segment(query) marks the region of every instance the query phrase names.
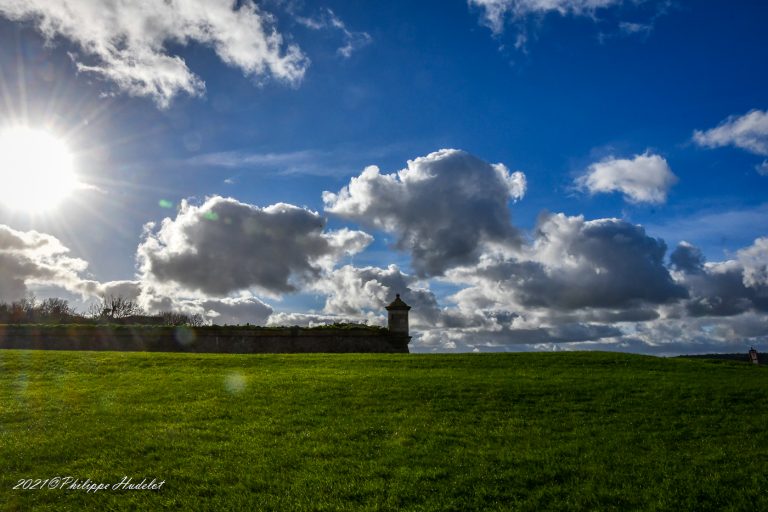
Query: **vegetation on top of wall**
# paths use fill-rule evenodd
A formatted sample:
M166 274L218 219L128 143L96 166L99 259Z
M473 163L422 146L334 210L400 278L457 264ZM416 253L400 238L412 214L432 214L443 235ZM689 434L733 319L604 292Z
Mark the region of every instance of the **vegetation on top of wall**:
M198 314L187 314L171 311L167 311L149 316L135 301L119 296L110 295L104 297L98 302L91 304L86 312L79 312L64 299L58 298L37 299L33 296L9 303L0 303L0 324L32 325L39 324L57 325L62 324L70 325L141 324L160 326L164 325L173 326L183 325L194 326L204 325L204 318Z
M349 322L343 322L307 327L285 326L228 325L222 326L205 324L204 318L198 314L191 315L172 311L163 312L155 315L148 315L136 302L120 296L105 296L99 302L92 304L85 313L78 312L65 299L50 298L40 301L33 297L23 299L10 303L0 303L0 325L34 326L48 328L58 326L66 326L75 328L92 327L106 327L114 329L123 327L136 328L149 328L183 326L193 327L197 329L206 328L219 329L223 327L231 331L241 329L280 332L290 329L305 331L348 330L379 332L389 332L386 327Z
M374 331L388 331L388 328L376 325L372 325L356 323L342 322L336 322L338 323L320 325L302 328L309 330L326 330L330 329L339 330L358 330L358 329Z
M59 332L70 336L81 335L85 337L93 333L108 331L116 335L140 331L146 333L172 333L179 329L190 329L200 334L209 334L236 335L240 333L252 335L299 335L303 333L350 333L378 335L386 335L390 330L384 327L349 323L334 324L309 327L289 326L217 325L188 326L182 325L124 324L106 324L94 323L48 324L38 323L36 324L0 324L0 334L12 332L16 335L34 335L46 332L50 334Z

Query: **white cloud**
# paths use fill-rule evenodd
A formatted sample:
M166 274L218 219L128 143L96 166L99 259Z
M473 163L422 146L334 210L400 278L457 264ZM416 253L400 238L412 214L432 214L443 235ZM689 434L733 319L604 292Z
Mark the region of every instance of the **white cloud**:
M4 225L0 225L0 301L14 301L25 297L30 292L28 285L48 285L61 287L75 293L81 293L86 281L82 276L88 265L84 260L69 256L69 249L56 237L35 231L18 231Z
M243 170L256 169L286 175L296 174L307 175L319 175L324 176L345 174L354 168L345 162L345 156L331 151L300 150L281 153L269 152L264 153L240 151L230 151L199 154L184 160L184 164L205 167L214 167Z
M280 153L259 153L236 151L229 151L201 154L189 158L184 162L194 165L229 168L256 167L278 168L290 172L310 165L315 160L323 156L320 152L308 150Z
M485 22L495 35L503 32L505 20L509 17L515 19L519 19L531 15L555 12L561 15L591 15L595 10L621 4L623 0L468 0L468 3L482 9Z
M662 318L658 320L639 323L625 328L621 336L584 342L552 344L548 346L530 347L529 350L599 350L620 351L670 356L681 354L745 353L750 344L762 344L768 340L765 324L766 318L765 314L746 313L725 318L718 318L716 322L710 317Z
M97 281L87 281L82 287L82 293L88 296L95 297L107 297L112 296L125 298L137 302L142 292L141 282L137 280L118 280L101 283Z
M311 313L283 312L275 312L268 319L267 325L274 326L296 326L309 327L339 323L346 323L350 322L368 324L366 325L386 326L386 317L380 312L377 314L370 312L364 314L344 315Z
M344 41L344 45L338 48L337 53L344 58L349 58L356 51L371 43L373 39L367 32L355 31L349 30L346 25L330 8L326 8L318 17L312 18L297 16L296 21L304 26L313 30L331 29L341 31Z
M415 352L470 352L550 351L569 344L577 345L575 350L585 350L584 345L597 340L609 340L612 348L616 346L616 340L621 334L620 330L612 326L584 324L571 324L559 326L534 328L510 328L506 326L493 330L455 329L436 329L424 332L411 343L411 350Z
M250 323L256 325L264 325L273 311L273 308L248 292L244 292L237 295L223 298L211 297L199 293L191 292L180 287L166 286L157 287L150 276L142 276L142 279L114 281L101 283L97 281L85 281L76 289L87 296L100 298L114 296L134 301L148 314L157 314L167 312L172 312L190 315L201 315L206 321L218 324L240 324Z
M184 60L169 49L170 45L196 43L211 47L225 64L241 69L244 74L256 78L267 76L293 84L301 80L309 62L297 45L286 45L280 33L275 29L273 17L259 8L250 0L244 0L236 9L230 1L208 0L177 0L173 1L137 0L127 2L120 0L61 0L53 2L48 0L0 0L0 14L14 21L30 20L47 39L64 38L78 46L73 57L80 71L96 74L112 82L121 90L133 96L151 97L160 107L166 107L178 93L200 95L205 87L203 80L191 71Z
M523 197L527 185L523 172L511 172L502 164L489 164L463 151L451 149L444 149L407 162L407 168L393 174L381 174L378 167L370 166L337 193L323 192L326 211L344 218L394 234L397 238L397 248L411 252L413 264L418 276L439 275L452 266L475 262L484 248L490 244L515 245L519 242L518 231L511 225L509 202Z
M372 237L360 231L347 230L325 231L325 219L315 212L289 204L281 203L262 208L239 202L233 199L213 196L197 207L183 200L175 219L165 218L159 227L151 223L146 226L144 239L139 246L137 255L143 279L159 290L178 287L210 296L223 296L254 287L267 294L278 294L295 291L304 283L314 281L344 255L353 254L363 249L372 241Z
M599 193L622 192L627 201L638 203L662 203L666 202L668 191L679 180L672 172L667 162L662 156L647 153L640 155L636 155L631 159L620 159L612 157L590 165L585 174L576 179L576 185L587 190L592 194Z
M764 291L768 292L768 238L765 237L756 239L752 246L742 249L737 252L737 259L744 269L743 274L743 282L745 286L756 288L763 287ZM765 292L766 299L768 299L768 293Z
M393 300L396 294L400 294L403 300L412 307L411 326L425 328L431 328L442 322L440 309L435 295L414 276L403 273L396 265L390 265L386 268L370 267L357 268L350 264L335 270L316 283L314 288L327 296L323 312L336 315L383 314L385 306Z
M334 148L321 150L313 149L305 149L283 152L242 150L203 153L181 160L170 161L175 165L230 169L238 170L244 173L251 170L256 170L260 173L267 172L283 175L347 176L358 171L361 165L371 159L381 158L403 149L396 145L386 146L367 149L348 145L341 145Z
M256 297L247 294L236 297L214 298L174 296L155 296L151 294L155 291L148 287L138 301L149 313L154 314L170 311L190 315L201 315L205 320L214 324L222 325L227 324L232 325L249 323L253 325L265 325L273 311L272 307Z
M759 110L753 110L742 116L730 116L716 127L705 131L695 130L693 140L699 145L711 148L727 146L734 146L762 156L768 156L768 112Z
M623 33L631 35L632 34L646 34L650 33L653 29L653 25L649 24L630 22L622 22L618 24L620 29Z

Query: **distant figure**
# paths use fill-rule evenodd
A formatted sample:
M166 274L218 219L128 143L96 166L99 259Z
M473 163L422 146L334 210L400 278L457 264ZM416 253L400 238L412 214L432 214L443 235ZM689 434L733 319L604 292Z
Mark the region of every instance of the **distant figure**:
M758 365L759 363L758 353L756 349L753 348L755 347L751 347L749 352L749 356L750 360L753 364Z
M400 299L400 295L396 294L395 300L390 304L386 308L388 312L388 328L392 333L409 336L409 332L408 311L412 308Z

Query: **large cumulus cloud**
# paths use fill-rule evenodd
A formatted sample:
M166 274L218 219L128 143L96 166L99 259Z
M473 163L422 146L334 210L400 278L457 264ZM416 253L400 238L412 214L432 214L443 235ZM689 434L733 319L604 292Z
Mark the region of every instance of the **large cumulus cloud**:
M493 244L514 245L519 243L519 232L511 223L508 203L523 196L526 188L525 175L520 172L511 173L503 164L490 164L461 150L445 149L408 161L407 168L393 174L381 174L377 167L370 166L337 193L324 192L323 198L327 212L393 234L397 239L397 248L411 252L413 267L420 277L440 275L453 266L476 263L486 246Z
M318 279L323 268L331 267L342 256L360 251L371 242L372 238L364 232L347 230L325 231L325 219L315 212L288 204L281 203L263 208L243 203L233 199L214 196L198 206L183 201L175 219L165 218L159 226L148 224L137 254L143 279L157 287L174 286L214 296L225 296L237 291L254 288L270 295L297 291L302 284Z

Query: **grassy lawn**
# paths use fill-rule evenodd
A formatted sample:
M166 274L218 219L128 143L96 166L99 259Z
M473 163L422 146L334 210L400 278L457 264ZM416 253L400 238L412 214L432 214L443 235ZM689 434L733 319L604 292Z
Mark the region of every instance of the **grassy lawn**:
M0 351L0 507L4 510L595 510L768 510L768 368L733 362L658 358L608 353L433 355L236 355L16 351ZM165 482L159 490L122 490L12 489L20 479L47 479L58 476L111 484L127 477Z

